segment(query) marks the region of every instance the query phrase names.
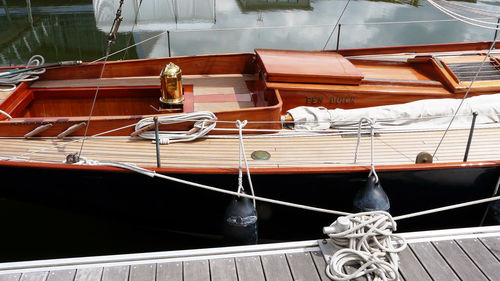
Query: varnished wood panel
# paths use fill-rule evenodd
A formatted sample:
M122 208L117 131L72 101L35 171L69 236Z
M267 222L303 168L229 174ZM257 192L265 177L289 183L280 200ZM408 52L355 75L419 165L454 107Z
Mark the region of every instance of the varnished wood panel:
M362 73L349 61L342 56L336 53L312 51L277 50L256 49L257 58L265 72L267 81L284 82L311 83L346 84L359 85L363 77Z
M202 55L187 57L178 57L151 59L145 59L122 61L110 61L106 63L102 77L106 78L111 77L150 76L159 75L163 67L170 62L177 64L182 70L183 74L188 75L213 74L251 73L255 72L252 62L254 54L223 54L221 55ZM40 76L40 80L57 80L98 78L101 72L103 63L99 62L91 64L85 63L81 65L68 67L49 69L42 75Z
M440 52L462 51L473 50L486 50L490 48L492 41L484 41L480 42L466 42L438 44L414 45L399 46L381 47L368 48L346 49L339 50L339 53L345 56L352 56L367 55L380 54L403 53L417 53Z

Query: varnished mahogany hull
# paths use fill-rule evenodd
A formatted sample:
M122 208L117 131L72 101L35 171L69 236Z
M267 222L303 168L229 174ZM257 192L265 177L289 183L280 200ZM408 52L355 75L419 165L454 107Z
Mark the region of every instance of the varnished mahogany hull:
M130 224L144 225L162 229L214 235L221 235L222 217L231 196L142 175L113 169L90 170L86 169L64 169L48 166L16 166L1 162L0 174L4 181L16 183L1 185L0 196L9 199L32 202L56 208L98 216L106 216ZM474 165L444 168L437 165L432 169L379 169L379 176L383 187L391 200L391 214L399 215L487 197L491 195L500 172L500 165ZM289 173L254 173L252 177L256 194L260 196L313 206L344 211L352 211L352 199L357 190L366 183L367 171L359 169L355 171ZM314 239L322 237L321 227L334 221L335 216L258 202L260 241L281 240ZM404 220L398 222L400 231L454 227L477 226L488 204L470 207ZM230 190L236 190L237 174L231 171L227 173L168 173L168 175Z

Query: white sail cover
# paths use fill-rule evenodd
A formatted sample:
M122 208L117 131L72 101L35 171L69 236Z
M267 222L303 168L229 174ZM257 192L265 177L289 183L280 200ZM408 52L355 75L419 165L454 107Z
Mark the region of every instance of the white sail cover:
M392 105L353 109L336 109L330 110L320 107L299 107L292 109L287 112L292 116L295 122L294 129L317 130L336 128L357 127L362 118L368 118L375 122L375 128L407 128L418 129L441 128L448 126L459 105L463 101L460 99L426 99L403 104ZM483 124L500 122L500 94L492 94L473 97L465 99L453 122L452 128L462 128L470 126L472 120L473 112L478 112L476 124Z

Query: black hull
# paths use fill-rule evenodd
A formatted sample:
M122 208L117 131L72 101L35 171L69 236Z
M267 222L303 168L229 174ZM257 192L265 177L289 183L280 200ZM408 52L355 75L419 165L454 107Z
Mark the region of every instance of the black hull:
M33 203L76 213L159 229L211 235L221 237L223 215L231 196L173 182L129 172L119 172L30 168L4 166L0 170L0 174L4 181L16 183L1 185L0 196L6 199ZM391 202L391 214L395 216L491 196L500 172L500 166L479 167L474 167L378 172L381 183ZM352 208L352 200L356 191L366 183L367 173L348 172L344 173L268 174L252 174L256 195L301 204L350 212ZM270 204L258 202L259 226L259 238L261 242L313 239L323 237L322 228L335 220L335 216ZM399 231L410 231L456 227L477 226L488 204L474 206L398 221ZM237 183L237 174L170 174L175 177L236 191ZM221 246L224 242L218 239L212 246Z

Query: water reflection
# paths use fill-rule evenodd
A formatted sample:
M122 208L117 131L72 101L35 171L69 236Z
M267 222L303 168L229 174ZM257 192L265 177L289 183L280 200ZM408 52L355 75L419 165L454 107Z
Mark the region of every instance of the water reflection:
M99 31L96 27L93 6L87 1L31 1L31 7L27 5L30 1L10 1L2 0L2 8L0 8L0 65L15 65L24 64L33 54L42 54L48 62L68 60L89 60L103 56L106 44L106 33ZM121 48L125 46L128 38L128 34L121 34L117 40L117 47ZM126 58L138 57L133 49Z
M326 0L129 0L124 2L123 11L124 21L121 25L117 42L113 49L117 50L152 37L156 37L137 47L129 50L125 56L122 52L110 59L162 57L169 55L169 45L172 55L185 55L215 53L246 52L259 48L303 49L307 50L322 49L346 2ZM34 54L42 54L50 61L82 59L86 62L103 56L106 42L106 35L114 18L119 1L105 0L75 0L71 1L53 0L48 1L2 0L0 10L0 65L20 64L25 62ZM351 1L341 21L340 48L354 48L374 46L489 40L493 39L493 32L454 22L423 23L382 25L373 23L400 21L418 21L450 18L421 0L382 0L366 1ZM480 0L463 4L494 11L500 11L496 1ZM326 48L336 48L336 33ZM166 30L170 30L170 43L167 36ZM26 6L31 2L31 10Z

